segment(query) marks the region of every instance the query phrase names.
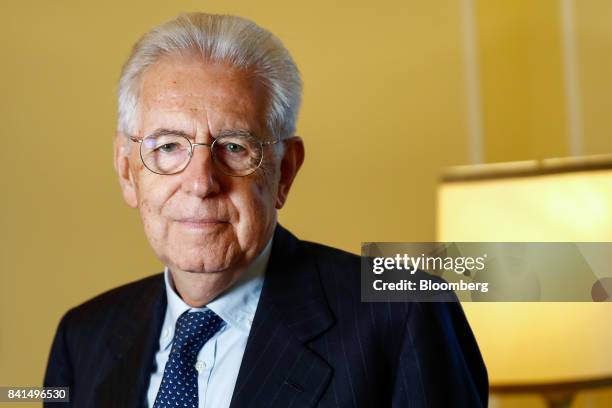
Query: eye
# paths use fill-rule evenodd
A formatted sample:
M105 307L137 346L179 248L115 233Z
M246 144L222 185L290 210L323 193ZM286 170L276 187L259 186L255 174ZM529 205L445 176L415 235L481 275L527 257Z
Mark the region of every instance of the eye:
M240 153L244 151L245 149L244 147L236 143L229 142L224 145L225 150L231 153Z
M179 149L180 146L176 143L166 143L161 145L154 150L159 151L163 153L170 153L174 152Z

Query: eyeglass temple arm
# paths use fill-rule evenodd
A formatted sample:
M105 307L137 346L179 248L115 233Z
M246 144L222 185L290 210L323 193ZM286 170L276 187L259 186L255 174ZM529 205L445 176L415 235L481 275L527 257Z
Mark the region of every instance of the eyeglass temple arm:
M261 142L261 144L265 146L270 145L272 145L280 142L281 140L279 137L278 139L271 141L265 142Z

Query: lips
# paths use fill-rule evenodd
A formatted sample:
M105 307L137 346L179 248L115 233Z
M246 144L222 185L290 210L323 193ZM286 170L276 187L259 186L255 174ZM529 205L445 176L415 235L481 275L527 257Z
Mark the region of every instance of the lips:
M207 217L202 218L200 217L185 217L174 220L177 224L182 226L191 230L197 230L197 231L218 229L223 227L229 225L229 222L223 219Z
M204 224L213 224L224 223L228 223L227 221L219 219L213 218L202 218L192 217L189 217L185 218L181 218L176 221L185 223Z

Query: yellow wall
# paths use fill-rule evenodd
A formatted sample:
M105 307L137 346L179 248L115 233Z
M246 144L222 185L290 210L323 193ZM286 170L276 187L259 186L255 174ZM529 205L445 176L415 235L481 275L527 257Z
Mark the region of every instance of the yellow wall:
M612 118L610 104L612 97L612 24L610 24L612 15L612 2L604 0L577 0L576 15L576 35L581 93L585 154L612 153Z
M2 50L0 116L3 147L0 151L2 199L0 218L3 234L0 257L0 385L37 385L41 381L51 338L62 312L104 290L161 270L143 235L137 214L123 205L112 168L111 143L115 122L115 88L119 70L133 42L147 29L184 11L199 10L244 15L275 32L292 52L302 72L305 84L304 103L297 130L306 142L307 160L280 220L300 236L357 252L360 241L424 241L435 239L435 189L440 168L467 163L470 152L464 43L463 9L468 0L299 2L230 0L221 2L151 0L90 2L41 0L29 2L1 2L0 46ZM481 89L485 160L496 161L568 155L558 4L554 1L478 0L475 5ZM605 110L612 97L608 72L599 62L600 55L605 54L604 64L612 64L606 19L612 18L612 8L603 1L584 1L577 11L586 151L590 153L610 151L612 123Z
M483 113L486 160L492 162L559 157L568 155L563 74L563 60L559 0L522 0L492 1L476 2Z

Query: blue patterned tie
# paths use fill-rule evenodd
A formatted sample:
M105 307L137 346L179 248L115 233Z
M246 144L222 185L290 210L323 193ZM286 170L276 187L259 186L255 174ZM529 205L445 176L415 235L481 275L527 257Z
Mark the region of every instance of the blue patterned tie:
M198 353L203 346L221 327L224 321L210 309L206 309L202 312L185 312L177 320L173 342L171 351L163 373L162 381L154 403L153 408L198 408L198 376L195 366Z

